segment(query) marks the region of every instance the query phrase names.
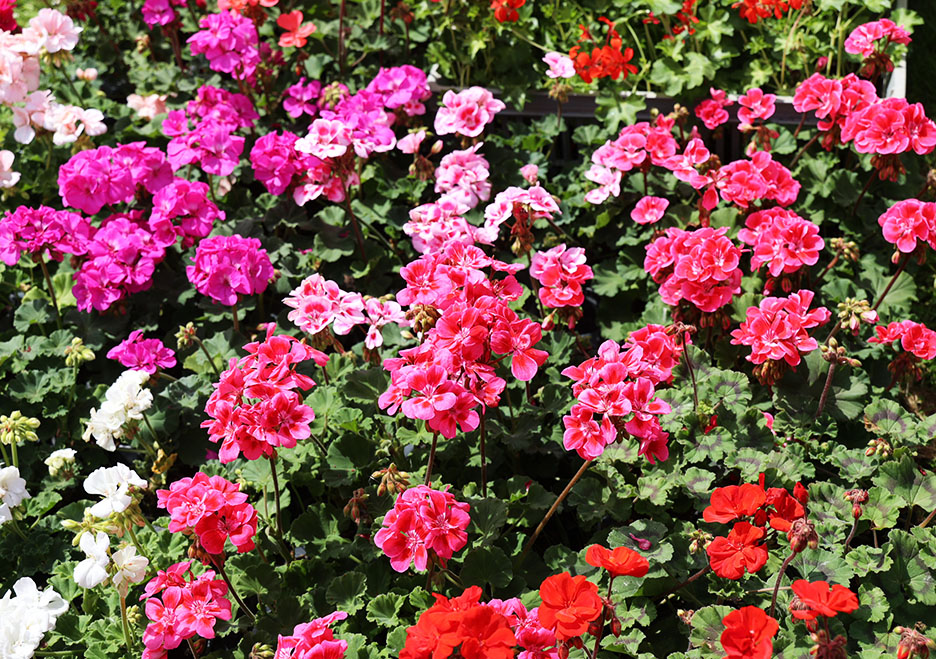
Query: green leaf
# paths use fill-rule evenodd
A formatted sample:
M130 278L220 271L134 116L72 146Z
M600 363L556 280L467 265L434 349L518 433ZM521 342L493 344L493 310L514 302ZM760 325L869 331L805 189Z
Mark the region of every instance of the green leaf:
M371 621L385 627L395 627L399 625L398 614L405 600L405 596L393 593L384 593L378 595L367 604L366 611L366 618Z
M711 652L721 651L720 637L725 628L722 619L733 610L731 607L719 605L704 607L695 611L690 622L691 627L690 640L693 647L702 648Z
M869 491L869 501L862 505L863 511L863 518L869 520L875 529L886 529L891 528L897 523L902 505L901 499L893 494L888 489L881 487L871 487Z
M51 305L45 299L34 299L24 302L19 306L14 314L13 323L15 329L19 332L26 333L33 324L44 324L50 321L52 317L51 312Z
M499 531L507 521L507 504L498 499L488 498L484 499L471 501L471 522L476 528L481 540L486 541L495 539Z
M506 587L513 577L511 560L501 549L495 546L485 546L471 551L466 555L460 576L465 585L477 585L484 586L488 584L498 588Z
M898 403L887 399L877 399L865 408L865 425L869 432L888 435L899 438L906 437L915 431L916 422Z
M855 611L853 615L860 619L873 623L880 622L884 620L890 609L889 602L885 594L880 588L872 586L866 583L861 583L859 587L858 596L860 607Z
M875 548L867 546L859 546L852 549L845 556L846 562L852 567L857 577L862 578L871 573L885 572L889 570L893 564L893 560L890 555L892 546L888 544L881 548Z
M353 614L364 606L364 598L366 587L366 578L364 574L357 572L350 572L333 579L326 590L326 601L340 610Z
M894 560L896 577L893 581L889 579L882 582L885 587L896 584L904 594L916 600L921 604L928 606L936 605L936 573L928 567L920 554L923 546L913 535L897 529L889 531L888 542L893 545L892 555Z
M885 489L897 496L910 506L919 506L928 511L936 508L936 474L928 472L924 476L917 467L914 459L905 454L899 463L891 461L882 465L877 476L872 480L876 485Z
M831 551L824 548L814 549L807 549L799 553L790 564L800 575L804 579L811 581L822 580L837 584L848 584L854 574L852 569L841 554L843 547L837 546L835 551Z

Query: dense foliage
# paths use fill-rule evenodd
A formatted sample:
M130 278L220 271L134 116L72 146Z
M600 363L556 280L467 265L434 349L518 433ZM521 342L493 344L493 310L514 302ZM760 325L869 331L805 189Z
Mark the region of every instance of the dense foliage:
M894 94L923 23L888 0L532 0L292 3L279 0L70 1L51 7L0 0L0 278L4 308L0 336L0 657L480 658L651 657L928 657L936 595L936 446L934 274L928 251L936 248L936 127L923 105Z

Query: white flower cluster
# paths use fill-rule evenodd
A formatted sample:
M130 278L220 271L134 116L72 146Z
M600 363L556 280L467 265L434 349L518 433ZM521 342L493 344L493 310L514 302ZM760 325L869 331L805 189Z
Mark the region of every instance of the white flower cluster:
M128 421L142 419L144 411L152 405L153 397L152 392L142 386L149 379L149 374L144 371L126 370L105 393L105 400L99 409L92 409L88 425L83 435L84 441L89 441L93 437L98 445L109 451L116 451L115 441L124 437L125 426Z
M43 462L49 469L50 476L54 477L58 477L67 472L70 473L75 462L76 450L68 448L54 450Z
M123 464L118 463L115 467L102 467L95 470L83 482L85 492L105 497L87 511L96 518L104 519L113 514L125 511L131 505L132 499L128 489L133 486L143 489L147 488L147 483L135 471Z
M56 619L68 609L68 603L50 587L40 591L32 578L22 578L15 583L12 590L7 592L0 600L0 659L29 659L42 642L43 635L55 627Z
M19 506L23 501L31 496L26 490L26 480L20 477L20 473L17 467L13 466L8 466L0 469L0 525L11 520L12 520L12 509Z
M86 556L84 560L78 563L74 569L73 578L80 587L92 588L108 580L108 566L112 559L114 566L114 573L111 577L111 582L118 590L121 597L126 597L130 584L140 582L144 580L149 562L147 558L136 554L136 548L132 545L128 545L109 556L110 539L106 533L99 531L95 533L84 533L79 540L79 546Z

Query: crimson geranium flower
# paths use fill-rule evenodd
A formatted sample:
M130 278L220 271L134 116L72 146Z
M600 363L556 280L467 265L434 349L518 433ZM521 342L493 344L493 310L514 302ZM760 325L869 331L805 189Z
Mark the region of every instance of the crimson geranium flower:
M646 575L649 569L649 564L646 558L642 556L637 552L626 547L620 547L610 550L598 544L594 544L587 549L586 560L590 565L608 570L612 577L623 576L629 576L642 577Z
M774 529L784 533L789 531L792 526L792 522L805 516L805 507L784 488L770 488L767 493L766 504L773 506L774 510L767 513L770 526Z
M742 517L752 516L766 502L766 493L762 486L754 484L744 484L739 486L728 486L714 489L710 499L710 505L703 511L703 519L707 522L726 523Z
M727 537L717 537L712 541L707 549L711 566L717 576L730 579L740 579L746 571L752 573L756 572L766 564L768 557L768 552L764 546L757 544L765 535L765 530L746 522L737 522Z
M589 581L582 575L572 577L567 571L547 578L541 585L540 592L542 603L538 610L539 619L542 626L555 632L557 640L563 641L580 636L586 632L591 622L597 619L604 607L598 593L597 585Z
M792 614L795 618L810 621L821 615L828 617L835 617L839 612L850 613L859 607L858 597L846 587L836 584L831 586L825 581L809 582L805 580L798 580L792 583L792 589L802 604L809 608L802 610L793 610Z
M494 15L496 20L502 23L507 22L515 22L519 19L519 15L516 10L524 6L526 0L492 0L491 7L494 11Z
M600 17L599 21L608 25L608 32L605 45L593 48L590 54L577 44L570 51L569 56L573 61L576 72L585 83L590 83L595 79L606 77L616 79L622 75L625 79L630 74L638 73L637 67L629 63L634 54L633 48L622 48L623 43L619 33L615 30L614 23L605 17ZM585 26L579 25L583 33L578 41L592 40L592 36Z
M759 608L752 606L747 606L726 615L722 622L726 627L720 638L723 649L727 653L725 659L769 659L772 655L772 639L778 630L779 626L778 622Z

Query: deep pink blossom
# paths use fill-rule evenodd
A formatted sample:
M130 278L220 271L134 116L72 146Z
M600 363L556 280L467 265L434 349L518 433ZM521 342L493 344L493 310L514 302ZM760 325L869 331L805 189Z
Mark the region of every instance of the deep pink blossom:
M202 240L197 247L193 265L186 267L186 276L199 292L210 297L216 302L229 306L236 304L239 296L250 296L264 291L273 275L274 270L266 251L262 249L259 239L234 236L216 236Z
M798 365L803 355L818 348L817 339L810 337L807 330L827 323L831 313L824 307L808 310L815 293L808 290L801 290L785 298L765 297L758 307L748 307L746 319L737 330L732 331L732 344L751 346L751 354L746 358L754 364L761 364L767 361L783 361L792 366Z
M110 359L116 360L129 369L145 371L153 375L157 370L172 368L177 364L174 351L164 345L160 339L144 339L142 330L133 330L125 341L110 349L106 356Z
M457 93L451 90L445 93L435 119L434 126L436 134L443 135L452 133L467 137L476 137L482 133L486 125L493 121L494 116L506 107L502 101L495 99L491 92L481 87L471 87Z

